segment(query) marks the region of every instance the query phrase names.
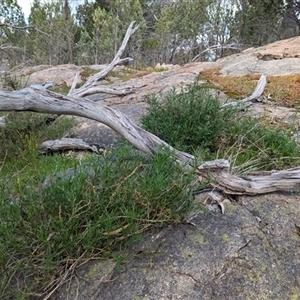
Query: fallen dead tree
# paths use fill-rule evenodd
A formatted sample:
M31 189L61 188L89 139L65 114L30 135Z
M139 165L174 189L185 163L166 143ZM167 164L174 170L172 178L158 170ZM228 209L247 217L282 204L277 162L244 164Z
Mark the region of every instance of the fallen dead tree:
M77 90L73 87L77 84L73 84L69 94L66 96L46 90L50 85L40 86L32 86L16 92L0 91L0 111L31 111L41 113L64 115L71 115L85 117L102 123L108 126L120 134L137 148L148 154L152 154L163 148L172 150L177 160L185 165L193 167L195 158L190 154L176 150L161 139L139 127L123 114L109 107L95 103L81 97L97 90L97 82L107 74L107 72L122 60L120 59L130 35L137 29L132 27L134 23L131 23L128 29L121 48L113 61L106 69L95 75L81 88ZM241 176L229 173L230 165L229 161L221 159L203 163L195 171L199 181L210 179L211 185L221 190L226 194L254 195L267 193L285 189L291 190L299 188L300 182L300 167L282 171L267 172L254 176ZM262 94L266 81L265 76L262 76L257 87L252 95L241 102L247 102L256 98Z
M177 160L185 164L193 166L194 162L194 157L187 153L176 150L153 134L139 127L123 114L109 107L97 104L86 99L69 96L65 96L45 90L30 87L16 92L0 91L0 111L30 111L42 113L55 114L72 115L84 117L98 121L108 126L120 134L137 148L149 154L155 153L158 148L164 147L173 150ZM230 163L226 160L217 160L209 162L205 162L196 169L196 173L200 181L209 178L213 179L212 186L217 187L227 194L245 194L249 195L262 194L276 191L286 189L290 190L299 188L300 182L300 167L283 171L262 173L260 176L247 176L249 177L234 175L229 172Z

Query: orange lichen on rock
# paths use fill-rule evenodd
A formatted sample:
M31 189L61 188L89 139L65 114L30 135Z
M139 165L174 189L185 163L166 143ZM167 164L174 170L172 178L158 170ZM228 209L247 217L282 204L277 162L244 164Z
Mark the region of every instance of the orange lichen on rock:
M267 78L268 82L265 89L264 94L269 99L267 100L273 101L277 104L283 105L289 107L297 107L300 103L300 74L293 74L295 75L275 76L268 76ZM206 70L200 73L200 78L207 80L208 83L222 90L227 93L231 93L239 95L242 98L252 93L254 89L261 74L255 73L251 73L244 76L222 76L219 71L220 69L217 68L213 69Z

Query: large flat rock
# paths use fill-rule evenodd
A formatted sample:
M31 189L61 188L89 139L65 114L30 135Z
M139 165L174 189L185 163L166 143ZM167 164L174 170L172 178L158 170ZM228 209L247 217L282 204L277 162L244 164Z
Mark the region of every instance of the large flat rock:
M240 53L223 58L216 62L221 65L221 75L242 76L247 74L256 73L275 76L296 74L300 73L300 36L288 39L279 41L260 47L247 49Z
M71 298L77 294L79 300L125 300L140 299L155 300L174 299L190 300L201 299L205 300L264 299L280 300L285 299L300 299L300 233L298 228L300 217L299 203L300 199L299 194L283 194L277 193L258 197L244 197L239 199L238 203L226 203L224 216L216 206L211 210L206 209L191 213L185 224L173 225L151 232L139 243L132 248L129 262L122 265L121 269L114 268L111 262L96 261L91 265L86 265L79 269L79 273L87 279L79 283L74 279L69 291L64 290L54 299L66 299L67 295ZM195 201L203 201L202 197Z

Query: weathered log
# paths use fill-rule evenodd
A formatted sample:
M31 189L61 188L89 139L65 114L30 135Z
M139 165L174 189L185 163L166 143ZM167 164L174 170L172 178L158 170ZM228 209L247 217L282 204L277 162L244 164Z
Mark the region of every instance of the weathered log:
M31 111L45 113L72 115L80 116L92 119L103 123L122 135L126 139L139 149L149 154L154 154L159 148L172 149L177 160L192 167L194 164L194 157L190 154L179 151L175 149L151 133L146 131L135 124L123 114L107 106L96 104L94 102L69 96L65 96L48 91L44 91L37 89L27 88L17 92L0 91L0 110L5 111ZM217 187L228 194L245 194L250 195L263 194L285 189L291 190L300 188L300 167L283 171L276 171L258 176L241 176L230 174L228 170L230 165L227 160L216 160L209 162L205 162L196 169L196 173L201 181L205 178L214 180L211 185Z
M100 122L108 126L117 132L139 149L150 155L163 148L172 150L177 160L193 168L195 159L193 155L176 150L158 137L134 124L130 119L123 114L109 107L81 98L82 95L86 95L90 90L95 91L95 85L100 78L122 60L120 58L126 46L128 40L130 36L137 28L132 29L134 21L128 29L121 47L113 61L106 70L99 73L90 78L82 88L75 90L75 84L74 83L68 96L61 95L47 90L50 85L38 86L32 86L16 92L0 91L0 111L30 111L42 113L65 115L72 115L84 117ZM264 173L258 176L240 176L229 173L229 169L230 163L226 160L214 160L216 161L206 162L196 168L195 172L198 176L198 180L201 181L205 178L213 181L211 185L217 187L228 194L246 194L251 195L267 193L285 189L291 190L300 188L300 167L283 171L276 171L269 173ZM266 81L266 77L262 76L253 94L242 101L247 102L259 97L263 91ZM55 144L46 145L45 149L50 148L54 149Z
M75 96L80 97L86 97L86 96L98 93L102 93L119 96L124 96L132 93L135 91L136 87L130 86L115 87L109 86L94 86L85 90L78 94L77 95L75 91ZM69 93L69 95L74 95L74 93Z
M129 26L123 40L120 48L111 63L105 68L98 73L89 78L85 84L81 87L77 89L75 88L78 80L79 73L76 74L70 90L68 94L76 97L83 97L94 94L98 93L102 93L114 95L121 96L127 95L134 92L139 87L129 86L116 87L110 86L102 86L97 83L102 79L116 66L125 62L132 60L133 59L128 57L120 59L125 49L130 37L138 28L138 26L134 27L135 21L133 21ZM29 87L39 90L45 90L53 86L53 82L48 82L42 85L33 84ZM0 117L0 127L5 127L5 121L4 117Z
M239 195L251 195L264 194L278 191L289 190L296 190L300 189L300 167L278 171L261 172L260 174L244 176L231 174L227 169L228 165L226 160L214 160L216 161L206 162L197 168L196 172L202 181L203 176L204 177L214 180L210 185L221 190L226 194Z
M102 153L104 150L104 148L96 144L89 144L85 142L81 139L75 138L61 138L63 139L50 140L43 142L38 148L38 152L42 154L46 154L51 153L58 151L73 150L88 150L94 152L98 154Z
M95 103L89 100L81 98L66 96L49 91L29 87L16 92L0 91L0 111L30 111L44 113L79 116L88 118L102 123L108 126L120 134L137 148L147 153L151 154L155 152L158 147L164 146L173 150L180 161L191 162L194 158L192 155L176 150L160 139L156 136L139 127L123 114L109 107Z

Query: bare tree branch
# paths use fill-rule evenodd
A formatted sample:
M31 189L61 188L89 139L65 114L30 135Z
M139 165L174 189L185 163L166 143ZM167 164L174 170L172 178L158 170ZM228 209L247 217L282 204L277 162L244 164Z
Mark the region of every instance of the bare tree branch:
M35 26L30 25L22 26L17 26L13 24L4 23L0 23L0 27L7 27L19 30L34 29L35 29Z
M207 52L212 50L216 50L221 49L221 50L225 49L238 50L240 51L240 47L235 44L231 44L227 45L214 45L209 47L201 52L192 59L192 62L196 61L201 55Z
M22 30L33 29L40 33L41 33L47 36L48 37L50 37L50 35L45 32L44 32L40 30L35 26L31 25L19 26L13 25L15 24L4 23L0 23L0 27L5 27L12 28L18 30Z
M81 116L98 121L108 126L119 133L136 147L146 153L151 154L155 153L159 148L163 148L172 150L177 160L188 166L193 167L195 162L194 156L177 150L172 147L151 133L146 131L135 124L131 120L121 113L109 107L95 103L85 99L65 96L48 91L30 87L17 92L0 91L0 110L5 111L31 111L43 113L60 114ZM230 164L227 160L217 160L209 162L205 162L196 169L196 173L200 182L204 179L214 179L212 186L217 187L227 194L245 194L250 195L263 194L285 189L291 190L299 188L300 182L300 167L282 171L265 172L258 176L240 176L232 174L228 171Z
M0 91L0 111L32 111L42 113L72 115L84 117L100 122L108 126L117 132L139 149L150 154L154 153L159 146L164 146L175 151L176 155L180 161L189 162L195 158L192 155L178 151L174 149L156 136L139 127L123 114L111 108L85 99L72 96L64 96L50 91L33 88L32 86L16 92Z
M112 62L107 68L90 78L86 84L80 89L74 90L75 83L73 84L69 95L65 96L47 90L51 83L46 84L42 86L35 85L16 92L0 91L0 111L30 111L49 114L70 115L85 117L102 123L108 126L120 134L137 148L149 154L153 154L160 148L170 149L178 161L191 168L194 168L195 160L194 156L184 152L178 151L156 136L139 127L123 114L109 107L85 99L79 96L100 91L100 87L94 85L109 72L115 66L123 59L120 59L130 36L137 28L133 28L134 22L132 22L129 27L120 49ZM203 163L195 171L199 181L203 181L203 179L213 179L212 186L217 187L227 194L246 194L251 195L268 193L284 189L298 189L300 184L300 167L282 171L265 172L258 175L248 176L240 176L229 173L230 163L226 160L221 159ZM266 77L262 75L255 90L250 97L242 100L246 102L254 99L260 96L263 91L266 84ZM55 147L55 144L44 144L51 147ZM85 147L91 150L88 145L81 145L81 147Z
M111 63L104 69L87 80L87 82L80 88L76 90L73 90L72 95L81 97L85 95L87 95L86 92L89 88L94 87L97 83L97 82L103 78L116 66L127 61L131 59L129 58L120 59L125 49L127 44L130 37L138 28L138 26L134 27L135 21L133 21L129 26L126 33L122 43L117 53Z
M240 104L248 102L248 103L258 98L262 95L265 87L267 83L267 78L265 75L261 75L261 76L256 87L254 91L250 96L238 101L230 102L223 104L222 107L229 106L229 105L233 106L240 105ZM248 104L250 105L252 103Z
M4 51L5 50L9 49L18 50L23 50L22 48L15 46L4 44L2 45L0 45L0 50Z

